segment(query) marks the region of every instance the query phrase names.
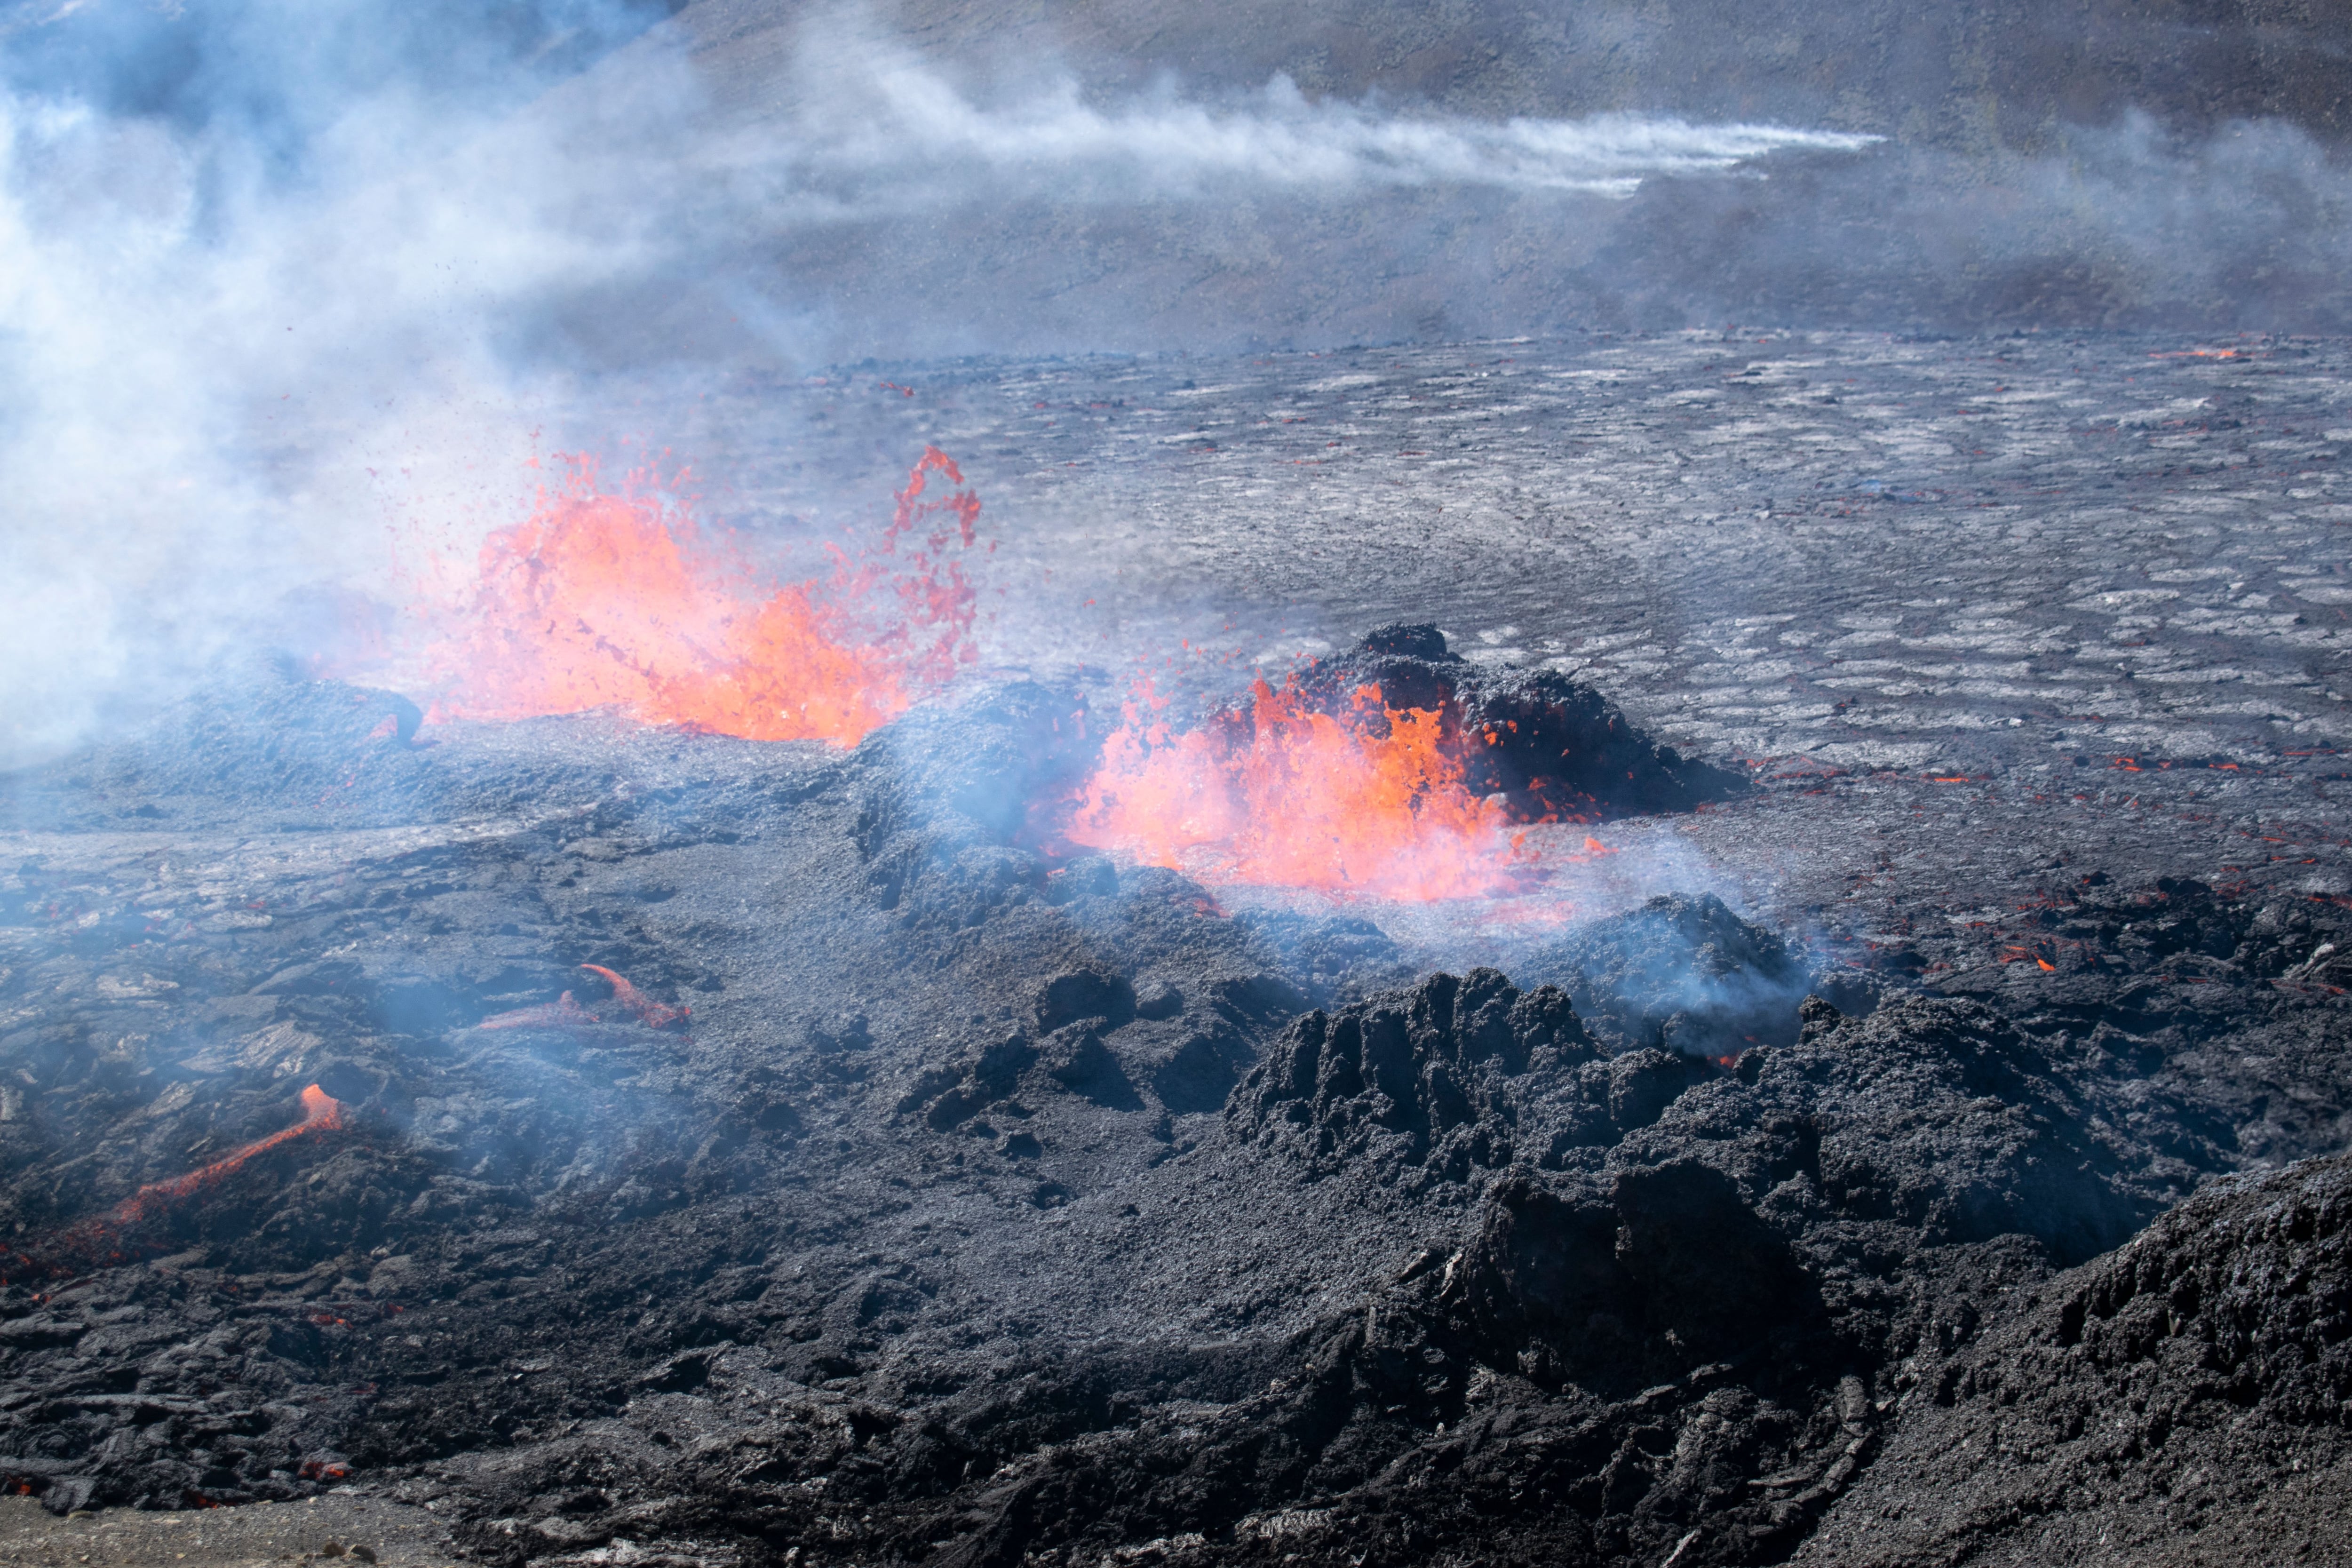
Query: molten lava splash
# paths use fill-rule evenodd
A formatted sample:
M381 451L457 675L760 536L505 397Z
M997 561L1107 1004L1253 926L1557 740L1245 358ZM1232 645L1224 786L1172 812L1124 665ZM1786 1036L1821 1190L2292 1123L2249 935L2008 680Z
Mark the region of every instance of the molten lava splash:
M934 447L914 467L877 548L858 563L838 550L829 580L764 585L732 550L706 537L682 502L659 499L643 474L607 492L593 462L573 458L562 486L541 491L530 519L493 534L481 548L473 578L441 611L425 664L441 689L432 717L501 720L615 707L642 721L760 740L820 739L850 745L972 661L976 594L948 546L972 546L981 502L969 489L922 500L929 470L962 486L957 465Z
M342 1105L314 1084L301 1091L300 1100L305 1113L303 1121L187 1174L167 1181L145 1185L115 1207L108 1218L116 1226L128 1226L150 1217L162 1206L196 1194L226 1179L255 1157L289 1142L309 1134L340 1130L345 1126Z
M1155 715L1165 704L1146 685L1108 739L1067 829L1068 838L1216 881L1299 887L1400 900L1478 897L1510 890L1522 873L1502 805L1471 795L1435 710L1386 709L1378 687L1360 687L1345 719L1311 709L1292 681L1277 691L1259 679L1248 715L1175 735Z

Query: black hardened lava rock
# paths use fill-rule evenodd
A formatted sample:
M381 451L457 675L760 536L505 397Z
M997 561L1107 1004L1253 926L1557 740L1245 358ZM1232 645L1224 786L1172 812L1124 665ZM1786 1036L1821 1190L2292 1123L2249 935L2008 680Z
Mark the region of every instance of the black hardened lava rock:
M1012 683L956 711L919 710L866 737L845 764L858 806L854 840L867 867L866 883L880 908L892 909L919 884L954 904L961 914L936 913L952 919L1005 903L1045 898L1060 902L1080 889L1049 887L1049 868L1039 857L1011 847L1034 801L1073 783L1091 759L1084 742L1084 703L1076 698L1026 681ZM1116 889L1116 876L1106 861L1085 867L1080 880Z
M211 825L222 822L352 826L404 820L436 803L439 782L414 742L422 714L415 704L400 694L331 679L313 679L291 660L264 658L226 662L205 685L145 724L61 761L6 776L0 788L14 820L90 828L112 822L135 826Z
M1679 810L1736 795L1747 787L1746 776L1683 755L1640 732L1602 694L1554 670L1482 668L1451 652L1433 625L1394 625L1369 632L1353 650L1318 663L1298 683L1310 700L1332 712L1354 712L1359 689L1376 687L1384 709L1436 710L1474 795L1502 794L1523 820L1569 820Z
M2231 971L2263 978L2289 975L2305 980L2330 969L2338 955L2318 952L2343 923L2341 906L2326 903L2251 902L2221 896L2213 887L2193 879L2163 877L2138 887L2118 887L2097 872L2030 910L2028 922L2041 937L2035 951L2052 961L2074 953L2095 955L2100 966L2116 973L2162 967L2227 976Z
M1334 1015L1313 1011L1294 1021L1234 1096L1228 1120L1238 1136L1267 1143L1282 1143L1321 1169L1359 1162L1386 1172L1425 1166L1461 1181L1474 1166L1495 1171L1509 1166L1520 1143L1527 1104L1598 1058L1599 1051L1563 992L1549 985L1524 995L1497 972L1482 968L1461 979L1439 973L1420 985L1348 1006Z
M1607 1035L1622 1047L1661 1047L1709 1057L1728 1057L1757 1045L1785 1045L1796 1037L1798 1004L1811 992L1830 984L1813 973L1801 950L1780 935L1742 920L1715 895L1666 895L1580 929L1544 963ZM1855 1000L1842 994L1837 999L1852 1009Z
M2339 1560L2346 1543L2345 1484L2352 1465L2352 1156L2308 1160L2262 1179L2220 1183L2158 1220L2124 1248L2034 1287L2020 1316L1975 1342L1922 1359L1905 1401L1916 1412L1841 1514L1806 1549L1803 1561L1872 1565L1962 1561L2013 1565L2105 1556L2150 1564Z
M1829 1313L1785 1237L1753 1211L1732 1179L1707 1163L1684 1160L1618 1171L1611 1180L1548 1184L1530 1175L1510 1177L1491 1193L1479 1234L1449 1267L1454 1276L1442 1296L1498 1355L1554 1388L1570 1384L1622 1394L1682 1377L1706 1362L1769 1356L1785 1364L1807 1350L1801 1341L1822 1332Z
M2350 917L2334 900L2064 869L1994 933L1926 906L1896 938L1911 963L1867 980L1714 900L1677 896L1522 945L1497 967L1441 973L1410 924L1362 909L1250 907L1165 869L1048 854L1031 825L1091 758L1068 697L1020 682L903 720L849 753L565 721L440 731L384 753L394 789L339 817L258 724L125 745L138 770L70 760L42 777L141 780L0 865L0 1476L53 1507L188 1509L352 1486L434 1509L484 1563L1145 1564L1763 1564L1900 1517L1931 1556L2031 1554L2027 1521L2187 1515L2187 1453L2237 1489L2200 1517L2235 1517L2326 1470L2336 1347L2335 1198L2190 1196L2212 1174L2338 1146L2352 1075L2334 963ZM297 1127L311 1083L349 1112L189 1184L225 1155ZM326 765L401 731L320 721ZM1475 680L1417 632L1371 652ZM2082 1406L2081 1463L2023 1423ZM337 705L341 689L295 684L268 702Z
M1559 1170L1512 1166L1483 1184L1455 1250L1409 1255L1367 1304L1307 1327L1215 1407L1134 1408L1072 1366L1035 1377L1025 1396L1076 1425L1047 1447L1007 1453L986 1437L994 1416L960 1415L927 1438L877 1427L866 1450L887 1475L934 1442L1002 1457L877 1531L877 1543L951 1539L956 1561L1087 1560L1143 1543L1171 1563L1417 1561L1471 1549L1499 1562L1654 1563L1702 1541L1698 1561L1734 1563L1782 1558L1864 1471L1901 1390L1902 1365L1945 1324L1982 1321L2017 1287L2051 1278L2053 1255L2124 1237L2150 1204L2132 1174L2067 1139L2065 1090L2032 1077L2032 1051L1980 1008L1922 999L1856 1022L1816 1004L1798 1044L1752 1052L1729 1073L1682 1055L1637 1051L1597 1067L1648 1072L1654 1056L1694 1079L1635 1128L1603 1131ZM1316 1101L1295 1091L1357 1072L1360 1091L1328 1104L1408 1123L1430 1104L1404 1071L1466 1061L1552 1068L1566 1010L1551 994L1535 1008L1490 972L1344 1009L1355 1050L1298 1049L1317 1030L1297 1027L1270 1053L1291 1093L1265 1071L1236 1090L1226 1122L1278 1161L1312 1161ZM1386 1184L1390 1142L1338 1144L1309 1180ZM808 1542L807 1511L782 1484L743 1508ZM2046 1240L2018 1232L1991 1194L2010 1194L2058 1225ZM1883 1276L1886 1257L1912 1258L1917 1270L1897 1283ZM1546 1039L1512 1026L1543 1011ZM1953 1161L1953 1142L1991 1163Z

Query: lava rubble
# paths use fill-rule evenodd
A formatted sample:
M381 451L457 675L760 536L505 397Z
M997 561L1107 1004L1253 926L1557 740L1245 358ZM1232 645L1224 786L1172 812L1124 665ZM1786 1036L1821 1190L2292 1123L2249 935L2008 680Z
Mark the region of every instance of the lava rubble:
M2224 637L2284 719L2200 714L2174 681L2142 701L2132 768L2074 765L2088 721L2005 721L2021 688L2058 675L1966 676L1868 725L1719 694L1689 660L1587 671L1643 721L1643 746L1748 764L1751 787L1606 823L1623 892L1578 926L1463 932L1391 910L1246 898L1160 868L1043 853L1024 805L1074 783L1068 686L1008 679L899 718L851 752L635 728L604 716L432 727L394 695L263 673L73 759L16 779L0 906L0 1471L52 1508L175 1510L351 1489L426 1510L488 1562L1292 1563L2045 1560L2113 1536L2147 1562L2340 1552L2347 1379L2339 1153L2352 1107L2336 764L2279 742L2330 717L2317 628L2236 620L2151 617L2142 668L2194 669ZM1907 622L1900 567L1864 572L1772 637L1881 636L1917 662L1968 661L2048 604L1969 616L1966 590ZM60 1244L82 1220L295 1127L313 1085L341 1124L275 1143L87 1254ZM1955 347L1814 345L1883 383L1957 374ZM1603 349L1588 368L1672 383L1722 348L1694 341ZM2027 377L2053 347L2000 344L1972 374ZM1746 536L1715 547L1768 579L1790 559ZM1387 356L1468 378L1472 349ZM2256 367L2163 363L2150 376L2252 377ZM2278 522L2284 572L2324 516ZM1718 891L1643 897L1697 866ZM1874 527L1918 502L1845 498ZM1097 372L1050 367L998 376L1005 389ZM2181 479L2251 485L2250 461Z

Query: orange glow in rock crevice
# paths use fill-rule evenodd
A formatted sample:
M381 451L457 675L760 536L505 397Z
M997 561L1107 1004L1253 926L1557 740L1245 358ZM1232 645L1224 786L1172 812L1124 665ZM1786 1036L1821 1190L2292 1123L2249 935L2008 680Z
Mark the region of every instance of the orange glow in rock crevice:
M815 739L851 745L971 663L977 595L950 547L971 548L981 503L969 488L924 500L931 472L961 488L959 468L937 447L925 448L876 548L856 560L836 548L830 577L781 584L765 582L730 543L706 533L685 502L658 495L652 475L637 473L608 490L593 460L569 458L563 482L540 490L531 515L484 542L469 579L425 612L433 626L424 661L438 690L433 719L508 720L614 708L643 721L767 741Z
M574 1032L609 1026L605 1018L577 1002L572 992L566 989L556 1002L504 1012L487 1017L475 1026L482 1030L545 1029ZM583 963L577 967L600 976L613 987L613 1001L648 1028L661 1029L688 1021L691 1009L684 1005L667 1005L653 1000L616 972L599 964Z
M1471 795L1437 710L1387 709L1377 686L1360 687L1344 717L1312 708L1291 681L1277 690L1260 679L1247 714L1177 734L1158 715L1166 705L1147 684L1128 702L1065 832L1068 839L1216 881L1295 887L1401 900L1480 897L1515 890L1525 873L1511 820L1501 803Z

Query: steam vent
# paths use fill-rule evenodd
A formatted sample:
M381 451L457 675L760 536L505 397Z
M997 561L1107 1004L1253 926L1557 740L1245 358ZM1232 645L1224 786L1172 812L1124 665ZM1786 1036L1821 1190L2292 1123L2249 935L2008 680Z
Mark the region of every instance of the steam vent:
M2352 1563L2352 23L2328 7L1588 4L803 7L761 0L187 5L0 0L0 1563L175 1568L2033 1568Z

